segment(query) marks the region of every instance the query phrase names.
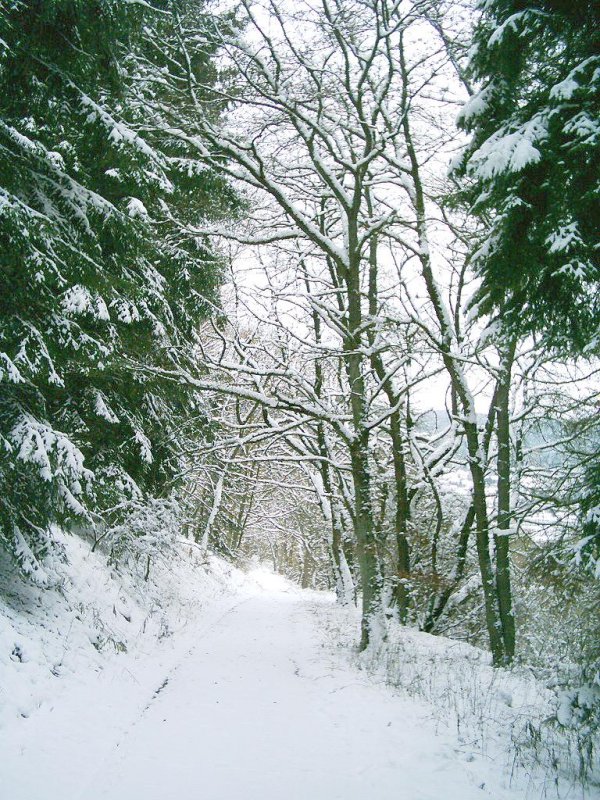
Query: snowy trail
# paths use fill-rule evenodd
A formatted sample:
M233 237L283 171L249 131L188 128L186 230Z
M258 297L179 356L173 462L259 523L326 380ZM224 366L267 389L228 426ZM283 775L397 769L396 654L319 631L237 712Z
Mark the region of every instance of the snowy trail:
M315 629L316 620L300 594L282 592L252 598L234 608L178 667L114 754L114 760L101 765L92 783L81 793L81 800L163 800L201 797L210 800L369 800L435 800L452 797L468 800L502 796L503 790L481 791L476 779L458 759L451 742L435 735L434 727L420 707L390 695L389 690L370 683L366 676L334 663L324 654Z
M141 800L343 800L514 800L524 794L506 788L501 767L464 753L453 735L438 732L429 710L417 702L400 697L344 663L341 657L324 647L318 628L320 611L330 611L330 599L282 588L260 592L214 611L212 620L187 636L172 663L145 664L148 677L138 691L148 702L107 736L108 719L86 724L85 710L78 725L73 718L69 740L63 741L63 748L75 748L61 759L85 759L87 765L68 782L39 781L35 790L24 781L21 795L14 782L6 795L0 786L1 800ZM97 701L106 709L105 717L118 716L119 696L127 706L126 694L116 680L105 682ZM57 724L59 731L65 724L59 707L54 714L41 715L39 741ZM35 755L29 747L22 766L35 769ZM154 695L146 696L152 679ZM51 746L45 762L53 759ZM112 693L111 703L101 694Z

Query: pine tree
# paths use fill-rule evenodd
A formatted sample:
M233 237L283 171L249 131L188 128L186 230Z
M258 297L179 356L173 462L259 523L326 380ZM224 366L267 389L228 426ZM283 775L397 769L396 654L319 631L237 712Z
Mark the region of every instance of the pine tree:
M148 377L143 365L192 364L199 321L212 310L219 281L219 263L204 241L180 238L179 231L201 215L221 215L233 201L230 190L164 135L145 136L146 121L177 98L163 97L144 77L142 65L160 58L151 35L175 36L175 14L120 0L11 0L0 5L0 542L26 572L43 578L41 563L52 542L52 524L103 526L118 521L132 504L166 494L181 465L182 431L196 433L208 424L200 397ZM197 61L209 81L212 46L206 36ZM202 25L201 4L185 4Z
M485 243L474 254L474 263L483 281L475 301L482 313L502 309L504 323L517 332L542 332L550 344L580 350L597 350L600 319L600 251L598 246L600 134L600 10L595 2L568 3L563 0L486 0L479 3L481 15L475 31L470 70L480 88L460 114L460 124L473 135L461 165L470 177L467 193L474 212L486 221Z
M469 70L480 87L463 109L458 121L472 136L459 168L467 177L464 190L473 212L483 220L484 242L473 254L473 261L482 283L473 301L480 314L495 313L501 316L503 329L512 335L535 334L562 357L584 356L595 357L600 353L600 92L600 6L591 0L573 3L563 0L481 0ZM596 448L595 464L587 465L580 495L584 546L580 553L594 568L600 543L599 500L598 484L600 453Z

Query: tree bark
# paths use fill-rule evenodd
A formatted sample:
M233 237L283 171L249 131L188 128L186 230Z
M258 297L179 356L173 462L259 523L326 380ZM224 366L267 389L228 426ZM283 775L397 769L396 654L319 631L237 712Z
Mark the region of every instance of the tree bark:
M390 416L389 421L394 471L395 501L394 525L396 544L396 571L394 589L394 598L400 622L404 624L407 620L410 596L409 586L410 572L410 550L408 538L408 529L411 513L406 467L401 415L399 407L400 397L395 390L392 378L388 375L381 354L373 350L374 336L369 328L369 343L371 347L371 365L386 395L390 409L394 409ZM369 314L373 319L377 315L378 281L377 237L372 237L369 248ZM372 208L369 197L368 209L371 214Z
M504 645L504 661L509 664L514 659L516 635L512 599L510 560L510 543L509 534L511 519L511 498L510 494L511 478L510 449L510 414L509 403L512 367L516 348L516 340L512 340L501 363L497 397L497 439L498 443L497 464L497 473L498 511L497 528L498 532L495 536L496 564L496 582L502 634Z
M360 279L361 257L358 241L358 217L362 191L357 177L354 195L354 203L348 214L348 268L345 275L348 305L347 322L347 334L344 338L344 357L350 388L350 403L354 436L350 446L351 469L354 488L355 512L354 522L362 590L362 611L360 649L364 650L377 637L384 634L384 617L381 602L382 583L378 555L371 494L369 439L369 430L365 423L367 418L367 398L363 364L365 358L361 346L363 319Z

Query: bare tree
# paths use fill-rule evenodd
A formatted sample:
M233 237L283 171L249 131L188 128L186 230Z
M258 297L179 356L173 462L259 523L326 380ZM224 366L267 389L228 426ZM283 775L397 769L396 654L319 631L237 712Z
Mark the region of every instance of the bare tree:
M229 77L217 91L198 83L193 66L193 32L183 30L170 67L193 101L211 90L217 102L231 104L227 125L217 128L199 112L197 138L184 135L173 120L164 120L172 136L193 145L204 160L247 191L249 220L226 229L206 223L186 230L189 237L217 235L254 249L251 258L267 264L261 275L270 306L259 311L273 331L296 331L292 337L303 364L293 364L284 348L276 352L239 337L233 342L234 360L228 347L202 355L215 370L211 379L176 376L201 388L218 389L260 404L267 424L287 439L303 427L303 447L310 441L308 461L333 464L318 443L326 429L345 451L351 477L351 498L347 508L357 547L363 607L362 647L383 629L382 571L373 488L373 444L380 430L388 433L393 453L397 604L403 620L409 604L411 500L407 459L419 441L409 436L409 399L411 390L442 369L451 387L450 423L444 446L432 459L418 458L435 500L435 478L456 448L452 441L466 439L472 498L459 543L459 561L473 527L485 604L485 618L495 664L509 660L512 648L502 633L509 630L510 602L498 598L509 589L507 540L497 537L495 554L491 552L490 510L486 493L486 427L479 424L470 370L482 367L481 352L491 344L471 335L460 314L467 272L446 255L457 235L438 202L441 170L455 143L445 115L462 90L454 83L457 61L430 3L380 0L323 0L314 6L242 0L245 36L220 31L224 68ZM337 377L338 389L323 393L323 364ZM435 573L437 543L443 517L439 501L431 557ZM325 495L334 495L321 472ZM256 300L246 303L249 313L256 313ZM408 347L419 331L419 348ZM341 497L349 485L340 481Z

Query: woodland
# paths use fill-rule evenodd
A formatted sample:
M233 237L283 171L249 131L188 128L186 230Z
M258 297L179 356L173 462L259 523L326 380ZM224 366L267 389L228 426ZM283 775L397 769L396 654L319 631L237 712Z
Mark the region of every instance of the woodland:
M561 723L576 736L582 776L594 768L600 728L600 9L593 0L242 0L234 4L184 0L1 0L0 10L0 558L23 584L52 587L65 536L78 537L116 566L135 563L147 579L175 535L238 566L260 560L305 588L333 591L340 605L360 608L357 650L384 648L391 623L481 647L497 669L526 669L569 698Z

